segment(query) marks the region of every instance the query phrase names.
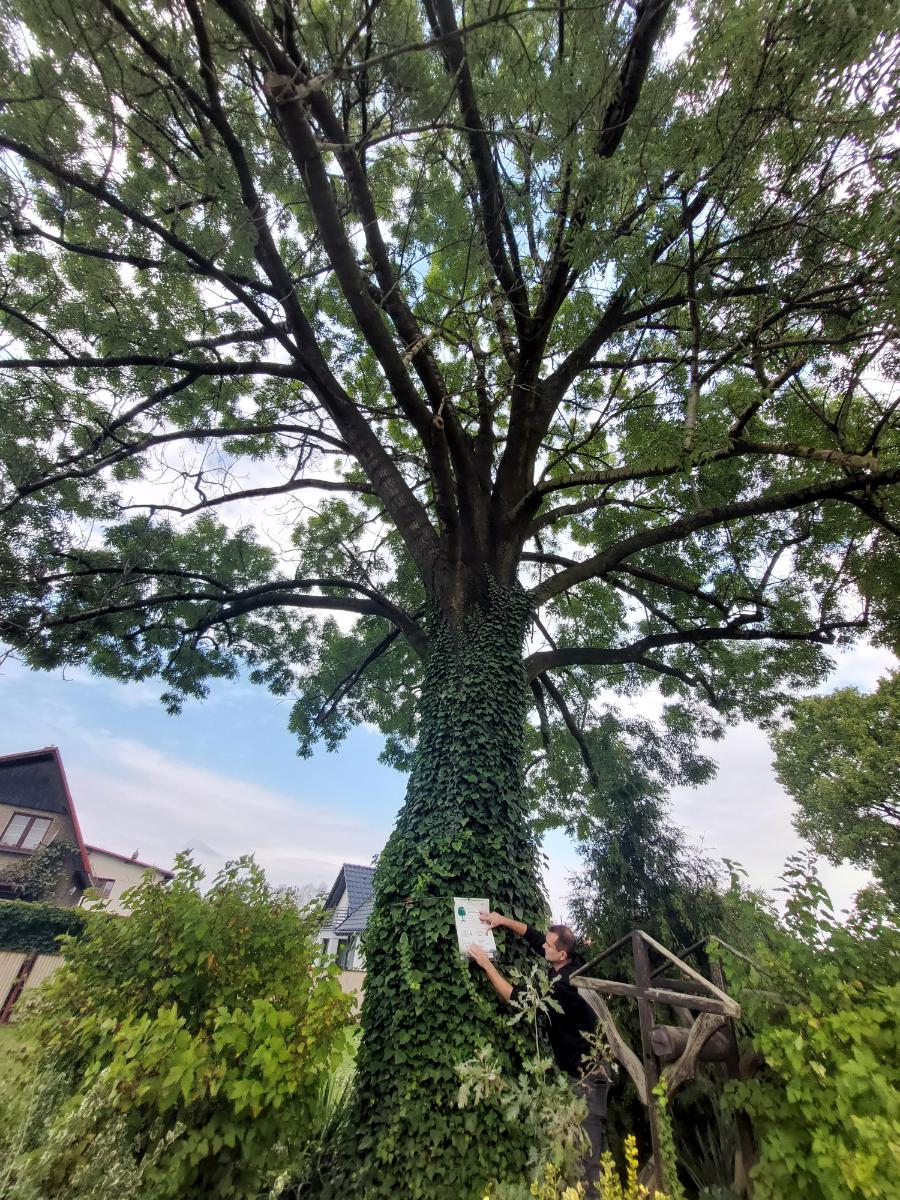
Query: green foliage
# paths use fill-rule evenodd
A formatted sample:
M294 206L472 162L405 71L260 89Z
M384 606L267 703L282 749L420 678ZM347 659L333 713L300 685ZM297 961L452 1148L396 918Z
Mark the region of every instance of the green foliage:
M476 1054L456 1067L460 1082L456 1103L462 1109L473 1108L477 1117L485 1107L499 1106L510 1131L521 1130L527 1135L529 1150L526 1168L519 1174L491 1180L485 1193L485 1200L523 1200L536 1195L567 1200L584 1194L578 1181L583 1154L588 1148L588 1138L582 1124L586 1113L585 1100L574 1092L569 1078L559 1072L540 1038L541 1019L551 1007L558 1007L550 994L550 977L542 963L515 981L522 985L507 1021L511 1028L520 1024L527 1030L533 1030L534 1048L522 1060L518 1074L505 1072L489 1042L479 1046Z
M861 892L846 923L836 921L813 866L793 859L786 870L787 902L783 926L756 948L756 967L726 954L728 977L753 1032L753 1045L765 1058L765 1067L750 1080L732 1085L731 1099L751 1114L761 1157L753 1173L754 1195L763 1200L844 1200L848 1197L883 1200L895 1197L900 1170L900 987L900 927L896 908L878 891Z
M771 736L778 779L798 805L795 828L835 865L847 860L874 871L895 901L900 901L900 672L893 672L883 679L870 695L849 687L798 702L790 709L789 722Z
M25 901L43 902L50 901L60 889L60 885L68 880L72 863L77 860L78 852L76 847L62 840L56 840L48 844L42 844L30 855L14 863L3 863L0 867L0 881L13 885L19 898Z
M521 752L527 691L522 667L521 643L530 609L525 595L492 588L490 608L468 617L458 632L435 615L431 630L432 645L422 698L419 747L403 810L381 857L375 881L375 905L364 936L367 970L351 1149L334 1187L359 1195L457 1200L475 1197L489 1180L522 1175L530 1148L526 1131L505 1119L501 1097L493 1097L476 1110L458 1108L458 1065L471 1057L473 1029L492 1049L499 1074L517 1078L531 1033L509 1023L487 981L459 956L453 926L452 895L488 896L494 906L520 919L536 921L543 908L521 786ZM524 966L528 954L519 942L498 938L505 969Z
M678 1175L678 1159L671 1117L669 1111L667 1089L665 1080L661 1080L652 1091L656 1099L657 1121L661 1159L663 1164L669 1194L672 1200L685 1200L685 1194Z
M47 904L18 901L0 901L0 949L12 951L52 954L60 953L59 937L65 936L72 938L80 937L84 931L87 915L83 909L63 908Z
M172 882L164 888L147 881L126 894L132 916L120 919L89 913L82 939L65 941L66 963L45 986L23 1025L31 1088L6 1098L4 1124L19 1141L9 1166L9 1200L89 1200L115 1184L141 1200L210 1196L246 1200L268 1186L291 1164L299 1164L319 1133L322 1088L345 1045L348 1001L341 993L334 966L323 963L315 939L322 914L315 908L300 910L287 898L276 897L251 859L227 865L202 894L203 871L181 854Z
M293 4L25 0L0 12L0 320L7 350L0 387L0 636L36 669L74 662L119 679L162 678L170 710L240 672L291 701L291 724L305 753L318 737L334 748L355 721L372 721L387 734L386 758L412 770L407 806L379 871L359 1080L360 1144L345 1166L374 1197L415 1184L422 1195L463 1200L525 1152L491 1116L476 1149L449 1096L473 1019L512 1065L521 1049L453 957L447 896L472 890L523 916L540 912L529 818L587 828L615 795L614 713L595 704L660 687L660 722L624 730L633 754L658 754L655 776L697 782L711 770L693 744L741 715L769 723L783 704L827 674L826 645L848 641L873 621L886 639L895 626L900 429L894 404L897 234L893 179L896 4L859 0L849 21L840 0L498 6L452 0ZM317 616L325 608L359 618L353 627Z

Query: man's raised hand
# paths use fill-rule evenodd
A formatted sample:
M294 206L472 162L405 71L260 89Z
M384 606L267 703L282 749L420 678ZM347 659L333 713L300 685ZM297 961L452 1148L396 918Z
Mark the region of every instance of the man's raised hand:
M480 921L489 925L492 930L499 925L503 925L507 922L503 915L495 911L489 912L479 912L478 916Z

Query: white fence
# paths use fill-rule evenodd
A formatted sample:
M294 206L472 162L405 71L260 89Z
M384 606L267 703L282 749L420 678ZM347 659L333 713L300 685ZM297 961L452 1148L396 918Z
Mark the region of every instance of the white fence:
M36 957L19 952L0 951L0 1020L15 1020L15 1005L21 997L42 984L63 962L62 956L41 954Z

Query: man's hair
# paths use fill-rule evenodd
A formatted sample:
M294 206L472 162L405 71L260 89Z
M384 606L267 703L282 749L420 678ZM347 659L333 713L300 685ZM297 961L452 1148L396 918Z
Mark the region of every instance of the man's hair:
M570 959L573 957L576 944L576 937L571 928L565 925L559 924L549 926L548 932L556 935L556 943L557 949L565 952Z

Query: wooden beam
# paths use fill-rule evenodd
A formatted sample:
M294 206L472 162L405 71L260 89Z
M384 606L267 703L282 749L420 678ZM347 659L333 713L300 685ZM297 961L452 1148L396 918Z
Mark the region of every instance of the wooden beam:
M589 967L607 957L627 943L631 940L631 933L625 935L617 941L590 959L570 975L570 979L579 975Z
M643 1065L647 1088L648 1110L656 1187L665 1192L667 1171L662 1152L657 1099L653 1092L659 1080L658 1068L652 1046L653 1006L648 997L650 977L650 963L646 944L640 931L635 930L632 935L632 949L634 957L635 976L640 1027Z
M666 989L650 987L642 988L638 986L611 980L600 980L582 976L576 978L573 973L569 980L580 989L639 1000L645 999L654 1004L665 1004L670 1006L687 1008L693 1011L722 1014L734 1018L740 1017L741 1007L727 996L723 1001L709 996L691 995Z
M642 1103L646 1106L648 1102L647 1088L642 1063L618 1029L615 1020L606 1003L597 992L587 991L583 997L597 1015L603 1027L610 1050L614 1058L625 1070L631 1079Z
M736 1006L734 1001L698 972L674 955L666 948L644 931L638 931L645 943L652 947L691 978L702 985L707 993L714 995L727 1004Z
M674 1061L683 1053L688 1043L691 1032L686 1028L667 1025L658 1025L652 1029L652 1043L655 1055L664 1061ZM699 1051L699 1060L705 1062L727 1062L731 1051L731 1042L725 1029L719 1029L706 1040Z

